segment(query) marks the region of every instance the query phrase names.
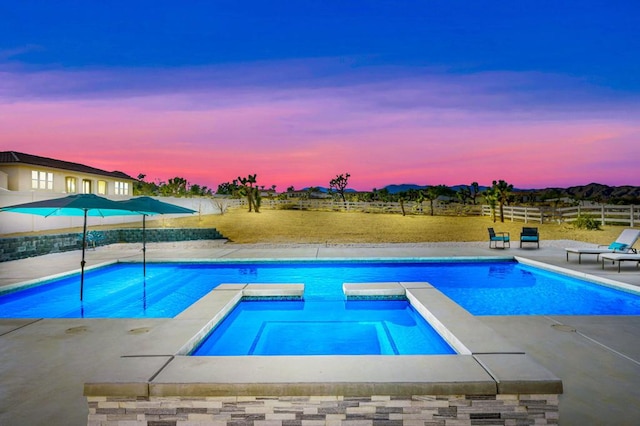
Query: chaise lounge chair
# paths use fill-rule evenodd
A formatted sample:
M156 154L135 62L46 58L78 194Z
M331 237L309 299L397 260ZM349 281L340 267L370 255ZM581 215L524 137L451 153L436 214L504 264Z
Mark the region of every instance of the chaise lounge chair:
M507 246L510 247L510 236L509 232L495 232L493 228L488 228L490 242L489 240L489 248L498 248L503 249ZM500 243L500 246L497 245Z
M616 261L618 264L618 274L621 270L621 263L624 261L633 261L637 262L637 267L640 266L640 254L636 253L605 253L600 255L600 257L602 260L602 269L604 269L605 260L609 260L615 265Z
M539 249L539 237L538 228L534 227L523 227L522 231L520 235L520 249L523 243L536 243Z
M596 261L598 261L601 255L609 253L617 253L624 254L636 252L633 246L640 236L640 230L632 229L624 229L615 241L608 246L599 246L595 248L566 248L566 260L569 261L569 252L578 255L578 260L581 264L581 256L586 254L591 255L596 255Z

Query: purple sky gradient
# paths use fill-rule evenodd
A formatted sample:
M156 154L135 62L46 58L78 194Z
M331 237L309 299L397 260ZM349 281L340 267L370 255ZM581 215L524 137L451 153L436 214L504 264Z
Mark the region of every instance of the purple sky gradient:
M425 185L488 184L500 178L520 188L564 187L595 182L611 185L640 185L640 106L637 87L612 71L576 71L567 66L553 68L554 58L563 63L561 48L556 55L532 50L530 57L546 55L540 66L502 63L489 67L473 56L474 46L463 49L456 61L418 56L402 60L367 49L357 52L357 41L349 54L300 49L296 54L258 55L207 63L156 64L127 62L101 63L97 60L32 60L54 51L44 38L30 45L26 39L19 42L0 44L0 150L15 150L124 172L134 177L143 172L148 181L164 181L177 176L214 189L221 183L257 172L259 184L283 191L288 187L326 186L336 174L351 173L350 187L365 191L391 184L410 183ZM586 46L581 58L588 58L590 46ZM620 52L624 57L629 47L620 45ZM594 56L602 48L594 44ZM72 34L64 42L74 41Z

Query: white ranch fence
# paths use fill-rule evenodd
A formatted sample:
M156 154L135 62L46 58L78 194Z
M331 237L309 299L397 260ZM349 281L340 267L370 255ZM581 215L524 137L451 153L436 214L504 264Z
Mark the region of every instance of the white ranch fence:
M412 214L427 215L431 215L431 207L428 201L420 203L409 201L403 203L395 202L354 202L350 201L344 202L340 200L328 199L293 199L283 200L262 198L260 208L277 209L304 210L347 211L371 213L385 213L402 214L404 207L404 212L408 215ZM434 215L482 215L481 205L448 204L434 201Z
M504 214L505 220L514 221L522 221L526 223L563 222L573 222L581 215L585 215L593 218L599 221L603 225L626 225L633 227L640 224L640 206L630 205L601 205L563 207L561 208L541 207L504 206ZM491 208L487 205L482 205L482 216L491 216ZM497 217L499 214L499 207L496 205L495 212Z

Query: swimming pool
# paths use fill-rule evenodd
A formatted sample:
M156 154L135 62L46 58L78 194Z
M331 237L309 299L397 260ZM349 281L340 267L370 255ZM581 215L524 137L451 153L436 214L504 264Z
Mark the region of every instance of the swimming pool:
M140 263L119 263L89 271L85 276L84 301L79 301L79 279L77 274L0 296L0 318L170 318L177 315L221 283L305 283L305 299L344 300L341 285L345 282L361 283L382 282L428 282L474 315L640 315L640 296L511 261L450 262L416 261L355 262L341 261L305 262L264 262L158 263L148 264L146 278L142 277Z

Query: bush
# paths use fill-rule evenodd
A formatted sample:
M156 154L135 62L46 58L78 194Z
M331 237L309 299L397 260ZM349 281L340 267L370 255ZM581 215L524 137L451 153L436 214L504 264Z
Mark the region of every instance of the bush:
M599 220L592 216L579 214L574 222L574 227L581 229L594 230L600 230L600 224Z

